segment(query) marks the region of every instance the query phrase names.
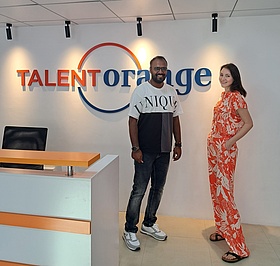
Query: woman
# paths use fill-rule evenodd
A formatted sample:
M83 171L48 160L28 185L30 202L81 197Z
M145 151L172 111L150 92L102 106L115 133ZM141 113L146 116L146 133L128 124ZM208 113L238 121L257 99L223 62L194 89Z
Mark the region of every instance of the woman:
M214 108L214 113L211 132L209 133L207 141L208 163L210 190L212 199L216 229L215 233L210 235L210 241L217 241L226 240L230 250L222 256L222 260L230 263L239 261L248 257L250 253L246 245L242 230L239 213L234 200L234 175L238 150L236 142L244 136L252 128L253 123L244 98L247 93L242 85L240 74L238 69L234 64L230 63L222 66L220 70L220 75L219 80L221 85L224 89L219 100Z

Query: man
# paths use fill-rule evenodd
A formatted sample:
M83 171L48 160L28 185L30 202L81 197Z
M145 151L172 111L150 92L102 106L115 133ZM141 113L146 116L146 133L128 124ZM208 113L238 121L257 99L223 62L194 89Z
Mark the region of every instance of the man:
M175 145L173 151L173 160L176 161L181 157L181 133L179 115L183 112L175 89L164 83L167 71L167 62L165 58L161 56L156 56L150 62L150 67L151 79L138 86L134 91L130 100L129 121L129 131L132 148L131 156L134 160L134 166L135 170L133 187L127 207L125 229L123 235L125 243L129 249L135 251L140 249L140 243L136 235L138 229L137 225L139 221L141 203L144 196L150 179L151 179L151 184L144 218L140 232L161 241L166 240L167 236L164 232L159 229L157 224L155 223L157 219L156 215L160 202L162 196L170 161L170 153L172 149L172 135L174 135L175 141Z

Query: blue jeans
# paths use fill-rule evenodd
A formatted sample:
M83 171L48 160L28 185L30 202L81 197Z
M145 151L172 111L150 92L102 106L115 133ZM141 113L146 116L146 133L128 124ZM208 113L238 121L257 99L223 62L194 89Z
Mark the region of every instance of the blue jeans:
M151 180L151 187L149 193L143 224L146 226L152 226L157 220L156 214L161 200L169 166L170 158L170 153L143 153L143 163L138 163L134 161L135 170L134 177L134 181L130 197L127 208L126 215L125 231L130 232L136 233L138 230L137 225L139 221L140 210L142 201L146 191L150 178Z

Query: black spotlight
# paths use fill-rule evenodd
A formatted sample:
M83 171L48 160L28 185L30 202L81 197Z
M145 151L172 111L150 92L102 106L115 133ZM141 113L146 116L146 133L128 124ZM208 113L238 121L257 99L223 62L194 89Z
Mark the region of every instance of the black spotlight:
M69 21L65 21L65 34L66 38L70 38L71 37L70 30L70 26L71 22Z
M137 26L137 34L138 36L142 36L142 27L141 23L142 19L141 17L137 17L137 23L138 21Z
M212 32L217 32L217 21L218 13L213 13L212 16Z
M6 30L7 40L12 40L12 33L11 29L12 25L11 23L6 23Z

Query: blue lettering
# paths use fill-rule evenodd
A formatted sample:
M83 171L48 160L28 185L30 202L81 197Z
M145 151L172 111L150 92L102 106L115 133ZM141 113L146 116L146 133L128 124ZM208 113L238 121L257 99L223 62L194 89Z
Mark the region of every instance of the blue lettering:
M123 70L121 71L123 74L123 85L122 83L121 87L131 87L131 86L128 82L128 77L130 72L133 76L134 79L135 75L135 70Z
M170 70L168 68L166 75L166 83L170 85L171 86L173 86L171 79L171 75L172 77L171 73L172 74Z
M114 69L109 69L104 72L103 78L105 85L112 87L117 85L120 81L120 77L122 77L122 82L121 87L131 87L129 80L130 76L133 80L135 77L137 74L137 79L136 86L138 86L144 82L150 80L150 74L149 70L137 70L137 71L129 69L127 70L121 70L121 73ZM185 68L178 71L175 76L175 84L180 88L176 88L176 90L178 95L186 95L191 92L192 86L192 74L195 68ZM211 85L211 80L212 74L209 68L200 68L195 72L194 79L195 84L201 87L205 87ZM166 84L171 86L175 86L172 82L172 71L167 69L166 80Z
M211 75L212 77L211 71L207 68L202 68L198 69L195 75L195 81L197 85L202 86L208 86L211 82ZM202 84L201 78L202 78L205 77L207 78L210 77L208 81L208 83L204 84L203 82ZM202 73L203 72L205 73Z
M138 78L137 79L137 86L138 86L142 83L149 80L150 76L150 74L149 70L138 70L137 73ZM144 77L138 77L143 73L144 73Z
M181 92L177 89L176 88L178 95L184 95L188 94L191 90L192 84L192 71L195 69L191 68L185 68L187 69L182 69L177 72L176 77L176 82L178 85L179 86L186 87L186 88L185 92ZM185 83L183 83L182 78L183 74L185 74Z
M118 74L117 70L111 69L109 69L105 71L103 79L105 84L108 86L116 86L119 82L120 77L119 76L119 72ZM113 73L113 82L114 83L110 84L109 79L110 72Z

